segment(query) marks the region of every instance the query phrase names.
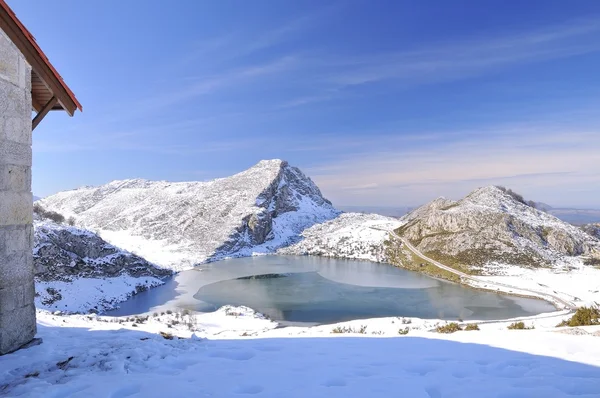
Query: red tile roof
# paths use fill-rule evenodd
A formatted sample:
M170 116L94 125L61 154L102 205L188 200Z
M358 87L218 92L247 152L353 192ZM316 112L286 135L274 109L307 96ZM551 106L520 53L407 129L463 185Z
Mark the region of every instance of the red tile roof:
M82 107L72 91L66 84L58 72L50 62L48 58L44 53L37 43L34 37L20 21L4 0L0 0L0 17L6 14L11 21L17 26L22 36L29 44L34 51L33 55L44 65L46 66L53 76L56 83L62 87L70 99L75 105L76 108L82 111ZM24 53L25 57L32 66L32 68L35 63L28 59L27 54ZM73 112L68 109L61 107L71 114ZM54 95L58 95L57 93L53 93Z

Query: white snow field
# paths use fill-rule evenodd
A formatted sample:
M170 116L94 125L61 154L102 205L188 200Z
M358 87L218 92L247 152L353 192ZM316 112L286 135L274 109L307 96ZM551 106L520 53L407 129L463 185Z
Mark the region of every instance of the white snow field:
M134 327L131 321L122 323L106 322L108 318L82 315L57 316L45 311L38 311L38 336L44 340L42 344L0 357L0 395L15 397L236 397L244 396L269 397L410 397L421 398L462 397L545 397L600 397L600 339L597 327L571 329L553 328L561 317L554 314L525 322L537 325L535 330L506 330L506 322L482 324L481 331L464 331L446 335L428 331L439 322L414 319L387 318L308 328L274 329L275 324L246 308L230 308L199 316L158 314ZM335 326L345 326L353 329L354 333L332 334ZM165 339L157 331L171 332L184 338ZM176 319L184 322L169 328L165 325ZM409 334L400 337L398 329L409 328ZM193 333L186 329L191 318ZM364 324L364 334L357 333Z
M403 222L393 218L374 214L344 213L334 219L313 226L301 232L302 240L293 245L279 249L278 253L298 255L314 255L330 257L335 257L383 262L387 261L383 242L389 238L389 232L401 226Z

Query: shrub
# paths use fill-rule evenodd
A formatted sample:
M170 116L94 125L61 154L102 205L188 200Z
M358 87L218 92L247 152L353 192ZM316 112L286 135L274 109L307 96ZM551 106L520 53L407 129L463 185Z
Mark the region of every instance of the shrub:
M512 197L514 199L519 202L528 206L536 208L535 203L536 202L530 201L526 201L523 196L512 190L503 186L496 186L496 187Z
M563 326L567 326L574 327L579 326L600 325L600 308L596 305L589 307L582 307L578 308L574 315L568 320L564 321L557 325L557 327Z
M463 330L462 329L458 323L454 322L453 322L443 326L438 326L436 330L437 330L438 333L444 333L448 334L453 333L459 331Z
M479 331L480 329L478 325L479 324L472 323L471 324L467 324L464 329L466 331Z
M398 334L401 335L407 335L409 332L409 328L407 327L403 329L399 329Z
M507 327L510 330L527 330L534 329L534 326L526 327L523 321L520 322L515 322L511 324Z
M359 330L350 327L346 327L338 326L333 329L332 329L331 333L336 334L351 333L366 334L367 325L362 325Z
M49 211L43 208L39 203L35 203L33 206L33 212L38 215L43 219L48 219L57 223L61 224L65 222L65 217L61 214L53 211Z

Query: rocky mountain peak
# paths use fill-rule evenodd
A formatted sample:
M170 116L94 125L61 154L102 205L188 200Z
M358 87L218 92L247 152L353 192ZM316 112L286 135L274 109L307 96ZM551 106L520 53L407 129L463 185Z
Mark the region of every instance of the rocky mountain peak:
M556 263L561 257L597 253L600 247L600 243L579 229L531 206L517 193L506 188L490 186L477 189L469 194L464 199L454 202L437 199L405 216L406 224L399 228L398 232L417 246L420 250L441 261L460 263L463 267L482 266L495 262L499 263L532 266L546 266Z
M174 269L183 269L202 262L233 255L246 255L256 251L271 250L293 242L303 230L315 224L336 217L339 213L323 195L310 178L284 160L274 159L261 161L252 167L230 177L204 182L176 182L136 180L114 181L102 186L62 192L44 199L40 202L45 208L76 218L78 225L96 231L109 242L139 255L155 263Z

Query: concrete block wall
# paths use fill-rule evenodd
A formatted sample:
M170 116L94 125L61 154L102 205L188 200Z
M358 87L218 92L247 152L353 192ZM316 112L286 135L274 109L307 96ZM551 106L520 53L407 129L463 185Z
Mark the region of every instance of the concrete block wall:
M31 121L32 110L31 103L31 69L20 52L0 29L0 355L13 351L32 340L36 332L32 247L33 242L32 215L31 172L32 159L31 142L32 138Z

